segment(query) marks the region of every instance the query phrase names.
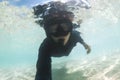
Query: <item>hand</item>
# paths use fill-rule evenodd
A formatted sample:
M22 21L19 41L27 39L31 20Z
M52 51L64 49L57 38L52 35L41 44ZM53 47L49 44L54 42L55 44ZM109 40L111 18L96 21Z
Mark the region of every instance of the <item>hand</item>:
M84 46L87 51L87 53L88 55L91 51L91 49L89 45L85 44Z
M83 21L82 19L81 19L76 22L80 25Z

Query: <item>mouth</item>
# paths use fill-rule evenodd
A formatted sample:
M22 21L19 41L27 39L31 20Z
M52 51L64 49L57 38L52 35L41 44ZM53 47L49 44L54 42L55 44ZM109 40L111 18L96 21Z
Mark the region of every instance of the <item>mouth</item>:
M63 45L66 45L70 37L70 31L67 35L63 36L56 37L52 35L52 39L57 43L59 43Z

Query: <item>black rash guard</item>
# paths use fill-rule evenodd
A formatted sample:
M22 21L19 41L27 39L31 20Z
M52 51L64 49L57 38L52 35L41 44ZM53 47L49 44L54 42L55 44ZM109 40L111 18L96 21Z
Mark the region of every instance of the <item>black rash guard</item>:
M68 56L72 50L74 46L75 46L77 42L80 42L82 44L84 43L83 39L80 36L80 32L73 30L71 29L73 28L72 23L68 20L63 18L59 18L57 19L55 18L47 22L46 23L44 26L44 27L46 34L47 38L45 39L44 40L41 45L39 49L39 52L37 64L37 70L35 78L35 80L52 80L51 73L51 57L55 57ZM70 35L67 42L65 43L67 44L61 44L61 37L60 40L60 44L58 39L58 42L55 42L55 40L53 40L52 36L57 37L66 36L67 34L71 34ZM53 28L55 23L55 25L58 24L56 25L58 26L54 26L58 28L54 29L53 30L52 32L52 26ZM66 24L62 25L63 23L67 23ZM65 28L66 26L66 30ZM55 32L54 31L55 29ZM65 39L64 40L65 42Z
M42 48L46 49L44 48L46 48L48 52L47 51L46 55L50 54L50 56L55 57L68 56L73 48L75 46L76 46L77 41L78 42L83 43L84 42L82 38L80 36L80 32L76 31L73 31L71 34L69 39L66 45L61 45L57 44L51 39L47 38L43 41L42 46Z
M71 35L66 45L65 46L57 44L55 44L55 42L51 39L50 38L46 38L41 45L39 49L39 52L37 64L37 70L35 80L52 80L51 73L51 57L55 57L68 56L73 48L76 44L78 42L80 42L82 45L84 42L83 40L80 36L80 32L76 31L72 31Z

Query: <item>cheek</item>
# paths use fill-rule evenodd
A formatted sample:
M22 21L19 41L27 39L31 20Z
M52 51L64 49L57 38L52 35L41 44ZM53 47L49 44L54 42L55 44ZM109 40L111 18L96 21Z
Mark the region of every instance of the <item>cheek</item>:
M70 36L70 33L68 33L68 35L64 37L64 45L66 45L69 40Z

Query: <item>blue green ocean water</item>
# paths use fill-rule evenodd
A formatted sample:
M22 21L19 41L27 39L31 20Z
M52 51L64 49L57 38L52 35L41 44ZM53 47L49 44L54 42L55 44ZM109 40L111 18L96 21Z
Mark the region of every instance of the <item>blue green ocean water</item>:
M81 35L84 40L90 45L92 50L90 54L88 55L87 55L85 50L82 45L78 44L76 46L72 51L70 55L66 57L56 58L52 58L53 72L53 79L56 80L120 80L120 69L119 71L120 65L120 58L119 60L120 54L120 12L118 9L120 5L120 0L102 0L104 1L98 0L90 0L92 7L92 8L88 10L82 9L73 11L77 14L77 18L81 17L83 20L83 22L78 30L82 33ZM35 67L38 55L38 50L40 45L44 39L45 38L45 34L43 29L38 25L34 23L35 20L31 8L32 2L28 0L28 3L26 0L26 4L22 2L22 0L19 2L21 2L18 6L19 0L18 2L15 2L11 0L12 1L0 1L0 80L33 80L35 75L36 67Z

